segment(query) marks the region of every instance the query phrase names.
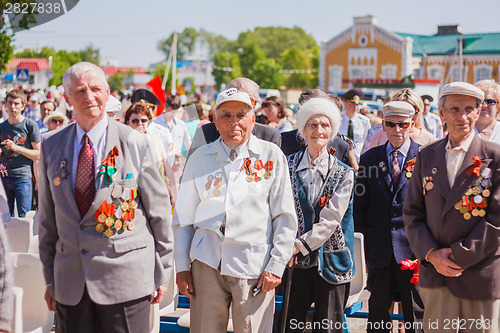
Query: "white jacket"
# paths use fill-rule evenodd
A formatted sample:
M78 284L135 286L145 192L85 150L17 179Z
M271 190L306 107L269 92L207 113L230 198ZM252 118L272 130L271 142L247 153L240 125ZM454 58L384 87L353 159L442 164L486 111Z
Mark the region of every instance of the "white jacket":
M216 269L221 265L221 274L245 279L258 278L265 270L281 277L291 255L297 228L297 222L286 158L277 145L259 139L252 135L247 143L243 145L237 158L232 163L220 139L196 150L186 164L174 214L174 255L178 272L190 270L191 261L198 260ZM260 159L264 165L271 160L273 165L270 178L261 177L260 181L247 182L247 174L243 165L246 158L250 158L252 172L256 172L255 161ZM225 234L219 230L226 216Z

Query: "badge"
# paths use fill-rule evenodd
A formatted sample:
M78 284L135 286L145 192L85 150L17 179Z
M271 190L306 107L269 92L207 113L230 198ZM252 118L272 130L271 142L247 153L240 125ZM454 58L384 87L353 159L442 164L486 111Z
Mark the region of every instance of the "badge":
M467 212L464 214L464 218L465 220L469 220L471 218L471 214Z
M121 209L124 211L128 211L129 209L129 204L127 202L123 202L121 205Z
M110 237L112 236L114 232L113 233L113 229L109 228L104 232L104 235L109 238Z
M273 169L273 162L274 161L271 160L267 161L264 168L266 171L265 175L264 173L264 178L267 179L269 179L271 176L271 172Z
M406 175L407 178L411 178L412 174L412 172L407 172Z
M479 215L480 217L484 217L486 213L484 209L480 209L479 211Z
M480 192L481 194L481 189L480 191L479 187L476 186L472 188L472 195L477 196Z
M482 203L483 199L484 198L479 195L475 195L473 200L474 200L475 203L478 204Z
M479 214L479 210L476 208L475 207L472 211L472 216L478 216Z
M204 198L208 198L209 196L209 192L205 190L202 194Z
M468 211L467 208L468 207L462 206L460 209L460 213L463 214L464 214Z
M248 183L249 182L253 182L254 180L254 176L252 173L251 175L247 175L246 179Z
M127 226L127 228L129 231L133 231L135 227L135 223L132 221L130 221Z
M61 180L59 176L56 176L53 181L54 186L60 186L61 184Z
M406 172L406 176L407 178L411 178L414 167L416 160L416 158L410 159L412 160L407 161L405 168Z
M387 168L384 162L382 160L379 164L379 169L380 167L382 172L386 172L387 170Z
M128 225L126 221L123 221L122 225L122 229L123 231L127 230Z
M490 194L490 190L486 189L484 189L482 193L483 197L487 198L488 197L489 197L491 193Z
M95 228L95 229L98 233L102 233L104 231L104 227L103 224L97 224Z
M60 167L61 169L65 169L66 168L68 163L66 159L63 159L60 163Z
M461 202L457 202L454 206L454 207L456 210L460 210L460 209L462 206Z
M118 219L118 220L115 221L114 226L114 227L117 231L121 229L122 227L122 221Z
M254 179L254 177L251 166L251 162L250 158L246 158L243 163L244 169L247 176L246 178L247 182L252 182Z
M216 196L220 195L220 189L222 186L222 182L223 182L222 178L222 174L221 172L217 172L215 176L215 180L213 186L215 187L215 191L214 189L213 193Z
M136 209L138 205L136 201L132 199L130 203L129 204L129 209Z
M435 167L431 170L431 173L432 175L436 175L438 173L438 169L439 168Z
M271 173L268 171L266 171L264 175L264 176L265 179L269 179L271 177Z
M213 192L214 196L219 196L220 194L220 190L219 189L215 189Z
M113 226L114 220L112 217L108 217L105 221L104 224L109 228L111 228Z
M428 181L425 186L425 189L428 191L432 190L434 186L433 182L432 181Z
M98 217L98 222L100 223L104 223L106 220L107 219L107 215L105 213L101 213Z

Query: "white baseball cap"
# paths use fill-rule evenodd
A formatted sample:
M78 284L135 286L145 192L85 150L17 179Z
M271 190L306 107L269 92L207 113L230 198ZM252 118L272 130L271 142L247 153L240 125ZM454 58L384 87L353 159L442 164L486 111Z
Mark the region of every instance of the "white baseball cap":
M226 102L232 101L239 102L246 104L249 108L253 109L253 105L250 98L248 94L240 91L235 88L231 88L221 92L218 96L213 110L217 110L220 105Z

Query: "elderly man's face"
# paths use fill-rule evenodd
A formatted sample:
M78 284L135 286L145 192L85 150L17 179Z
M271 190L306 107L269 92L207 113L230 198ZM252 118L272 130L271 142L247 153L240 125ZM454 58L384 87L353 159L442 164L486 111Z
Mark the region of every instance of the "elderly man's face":
M388 116L384 118L383 124L383 128L386 133L388 137L389 142L391 143L392 147L397 149L403 145L408 139L412 128L414 124L412 118L403 116Z
M51 113L53 112L55 108L53 103L46 103L42 105L40 109L41 117L42 121Z
M232 148L236 147L244 143L250 137L255 121L255 114L246 104L234 101L230 101L220 105L215 114L214 124L215 124L224 142Z
M106 103L109 97L109 86L102 76L92 70L89 70L80 77L72 77L69 91L64 93L67 101L75 110L77 122L82 126L82 124L94 124L104 116Z
M448 95L445 100L444 107L440 109L440 114L443 120L447 125L450 135L458 139L464 138L466 136L474 130L475 123L479 116L479 109L477 106L477 101L475 97L460 95Z

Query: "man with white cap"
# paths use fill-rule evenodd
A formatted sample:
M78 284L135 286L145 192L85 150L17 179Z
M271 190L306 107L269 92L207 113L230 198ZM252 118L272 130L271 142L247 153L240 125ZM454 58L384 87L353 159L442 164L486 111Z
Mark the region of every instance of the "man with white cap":
M454 82L442 87L438 105L442 119L446 123L449 133L447 137L427 146L418 154L404 210L404 223L410 244L420 263L420 288L425 307L423 327L426 332L448 332L452 331L483 332L498 332L500 314L500 145L482 140L475 132L474 128L485 93L478 88L465 82Z
M412 118L415 111L411 104L401 101L392 101L383 106L383 130L387 133L388 140L385 144L372 148L361 156L354 201L354 214L355 230L364 234L365 240L365 253L368 270L368 281L370 293L367 332L389 332L392 325L389 310L397 292L402 304L406 332L422 332L420 324L415 324L423 318L423 305L417 287L411 283L413 272L409 270L402 270L400 262L406 259L414 260L415 256L409 246L403 223L403 209L410 179L413 175L413 170L419 145L410 139L410 132L414 125Z
M297 222L286 158L277 145L259 139L251 134L255 121L255 116L249 94L231 88L220 93L216 101L214 122L221 136L218 140L198 148L191 156L186 164L174 213L175 258L177 273L176 281L181 293L191 299L191 332L226 332L229 316L229 306L232 301L232 317L235 332L270 332L272 327L274 304L274 289L280 282L285 267L292 254L292 248L297 229Z

